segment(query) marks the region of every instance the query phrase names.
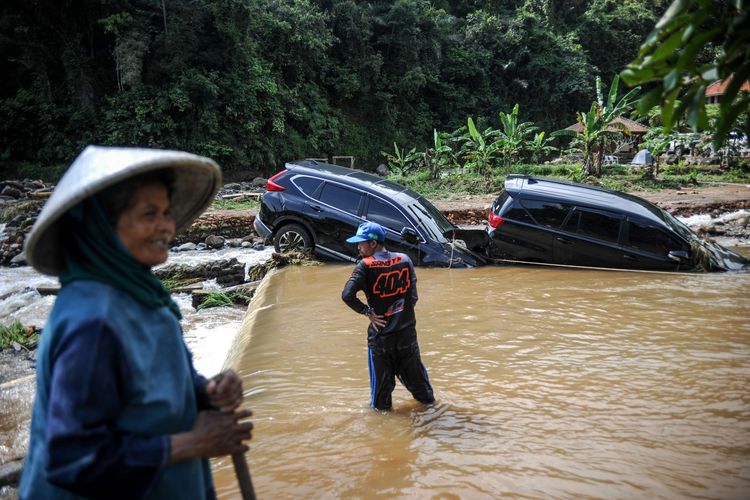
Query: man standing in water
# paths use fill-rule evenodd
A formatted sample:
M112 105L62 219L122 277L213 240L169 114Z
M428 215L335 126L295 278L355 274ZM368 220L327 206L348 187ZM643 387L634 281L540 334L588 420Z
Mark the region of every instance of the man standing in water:
M408 256L402 253L389 252L384 246L385 230L377 223L367 222L360 225L355 236L346 240L350 243L356 243L362 257L342 291L342 300L356 312L367 316L370 322L368 329L368 352L372 408L385 411L391 409L396 375L414 398L424 404L432 404L435 400L426 370L421 361L415 325L416 321L414 307L417 301L416 276L412 262ZM366 294L368 305L364 304L356 295L361 290Z

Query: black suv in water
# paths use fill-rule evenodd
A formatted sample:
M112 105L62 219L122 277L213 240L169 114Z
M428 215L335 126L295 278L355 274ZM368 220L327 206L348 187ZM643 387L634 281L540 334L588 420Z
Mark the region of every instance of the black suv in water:
M425 198L403 186L362 171L310 160L286 163L286 168L269 179L262 199L259 213L254 222L255 229L266 240L272 239L277 252L298 248L311 249L319 256L328 260L355 261L357 257L356 245L348 244L345 240L356 232L358 225L366 221L379 222L386 230L386 245L388 249L408 254L417 266L473 267L482 264L487 239L484 231L461 230L455 226ZM475 241L480 247L477 254L467 248L466 242Z
M747 260L713 242L701 240L684 224L662 209L640 198L623 193L591 186L520 175L511 175L506 178L504 189L491 207L487 230L491 243L487 250L491 259L597 267L652 270L737 270L748 264Z

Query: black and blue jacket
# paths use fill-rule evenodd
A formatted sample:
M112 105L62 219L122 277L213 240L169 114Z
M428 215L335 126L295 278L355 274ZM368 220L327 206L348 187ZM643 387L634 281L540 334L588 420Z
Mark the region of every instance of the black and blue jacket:
M376 314L385 316L386 324L380 331L371 323L368 328L368 346L381 348L394 343L388 337L401 333L412 338L416 342L416 321L414 307L418 299L415 273L413 263L407 255L402 253L390 252L385 249L360 260L357 264L342 293L342 299L350 308L361 314L366 314L371 308ZM367 299L366 305L357 297L358 291L363 291ZM398 345L410 344L412 339L403 338L398 340Z

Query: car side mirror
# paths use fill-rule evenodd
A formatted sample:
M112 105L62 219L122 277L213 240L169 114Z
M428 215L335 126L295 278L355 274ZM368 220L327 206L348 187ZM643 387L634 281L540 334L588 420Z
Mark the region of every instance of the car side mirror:
M404 227L400 233L401 237L408 243L415 244L419 243L419 237L416 231L412 228L408 227Z
M688 252L684 251L677 251L673 250L673 251L668 252L668 258L677 262L683 262L687 260L688 260L689 256Z

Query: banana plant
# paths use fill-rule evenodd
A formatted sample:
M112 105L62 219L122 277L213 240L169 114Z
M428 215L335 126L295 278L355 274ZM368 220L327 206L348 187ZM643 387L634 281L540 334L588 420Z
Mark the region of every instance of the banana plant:
M545 137L546 132L542 131L535 134L532 140L528 142L528 148L531 154L532 162L534 163L538 163L549 154L557 149L552 145L553 137Z
M677 134L673 133L667 133L664 127L659 126L653 127L644 135L642 145L652 153L655 161L653 166L648 171L649 177L656 177L659 172L659 159L663 152L667 150L669 144L677 139Z
M554 132L551 136L569 136L574 138L572 146L582 151L584 161L583 168L586 175L601 176L601 166L605 149L610 144L614 142L617 137L629 133L624 124L615 121L615 119L631 110L641 87L633 88L624 96L618 100L619 75L614 77L606 99L603 96L601 79L597 76L596 81L597 100L593 102L588 112L579 112L577 119L582 128L581 132L566 129Z
M498 141L490 141L497 132L490 129L486 129L483 134L478 131L471 117L467 117L468 136L464 136L465 141L462 147L460 154L466 161L466 165L474 168L488 180L492 174L492 164L501 153L501 143Z
M458 166L454 151L448 143L443 141L440 133L435 129L433 131L433 148L429 149L425 152L425 162L430 172L430 176L434 179L440 178L440 173L450 168Z
M519 104L516 103L511 113L499 112L502 129L497 131L498 140L502 154L504 164L507 168L522 152L526 146L528 136L539 128L531 122L519 122L518 116L519 112Z
M416 168L421 157L421 153L416 152L416 148L412 148L408 153L405 153L405 149L400 149L395 141L394 144L394 155L385 152L381 152L388 164L389 169L393 172L399 175L404 176Z

